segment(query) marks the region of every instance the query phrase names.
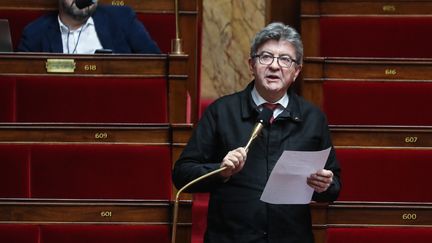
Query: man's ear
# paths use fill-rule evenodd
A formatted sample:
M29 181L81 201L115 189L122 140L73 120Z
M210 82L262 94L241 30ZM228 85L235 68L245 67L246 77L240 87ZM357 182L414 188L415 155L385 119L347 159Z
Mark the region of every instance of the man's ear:
M297 66L295 70L293 81L295 81L298 76L300 73L302 69L302 65L297 65Z
M255 66L256 64L254 59L253 58L249 58L248 61L249 66L249 70L253 73L254 73Z

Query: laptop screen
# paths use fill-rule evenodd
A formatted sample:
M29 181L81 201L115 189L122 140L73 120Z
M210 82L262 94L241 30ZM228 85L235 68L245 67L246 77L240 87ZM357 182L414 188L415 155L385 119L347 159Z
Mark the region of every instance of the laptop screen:
M0 52L11 52L13 51L13 47L11 39L11 34L10 30L9 21L6 19L0 19Z

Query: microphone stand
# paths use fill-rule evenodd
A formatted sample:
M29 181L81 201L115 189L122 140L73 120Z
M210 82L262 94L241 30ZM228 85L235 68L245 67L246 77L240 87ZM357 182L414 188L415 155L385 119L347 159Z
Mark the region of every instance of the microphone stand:
M182 49L182 42L179 35L180 35L179 24L179 7L178 0L174 0L175 8L175 12L174 10L175 16L175 24L176 30L175 35L175 39L172 39L171 46L171 54L175 55L179 55L184 54L183 50Z
M178 217L178 209L179 197L182 192L189 187L194 184L204 179L220 172L226 169L228 167L221 167L221 168L214 170L199 177L193 180L181 188L176 194L175 200L174 203L173 222L172 227L172 236L171 243L175 243L176 241L176 232ZM246 146L245 147L246 152L248 151L249 147L254 139L256 138L264 126L264 121L268 121L270 119L261 119L255 126L253 130L249 140ZM271 114L272 116L272 112L271 110Z

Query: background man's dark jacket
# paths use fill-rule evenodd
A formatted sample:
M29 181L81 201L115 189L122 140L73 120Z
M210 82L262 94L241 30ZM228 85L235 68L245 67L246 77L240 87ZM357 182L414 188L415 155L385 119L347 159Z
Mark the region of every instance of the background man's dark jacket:
M112 6L98 5L96 10L92 16L94 20L96 32L101 43L104 49L111 49L115 53L160 53L160 50L155 42L151 38L149 34L143 25L136 17L135 13L130 7L122 6ZM63 49L60 29L58 21L58 13L54 12L39 18L27 26L24 30L19 44L16 51L29 52L40 52L63 53Z

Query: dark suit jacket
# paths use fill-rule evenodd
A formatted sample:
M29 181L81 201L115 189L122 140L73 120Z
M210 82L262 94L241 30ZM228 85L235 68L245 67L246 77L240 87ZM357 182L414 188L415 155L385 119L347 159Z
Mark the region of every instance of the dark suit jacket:
M120 7L116 6L109 6L99 5L93 15L96 31L99 39L104 49L111 49L115 53L160 53L160 50L155 42L151 38L149 34L143 25L136 17L135 13L131 8L124 6ZM39 18L28 25L24 30L19 44L16 51L29 52L42 52L63 53L62 43L60 29L58 22L58 13L54 12Z
M288 107L276 118L272 124L262 130L260 135L251 145L243 169L224 183L221 177L216 175L200 182L191 188L190 192L210 192L210 198L208 212L208 225L204 242L233 243L247 242L262 243L313 243L313 238L311 224L311 218L309 205L278 205L261 202L260 197L273 168L284 150L315 151L322 150L332 146L326 118L319 109L290 91ZM252 99L251 94L253 82L244 91L223 97L210 105L199 122L190 140L175 165L173 172L173 180L178 189L198 177L219 167L221 161L228 151L246 145L259 113ZM332 201L337 198L340 188L340 169L333 147L325 167L334 172L334 182L326 192L314 194L313 199L319 201Z

